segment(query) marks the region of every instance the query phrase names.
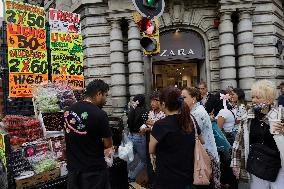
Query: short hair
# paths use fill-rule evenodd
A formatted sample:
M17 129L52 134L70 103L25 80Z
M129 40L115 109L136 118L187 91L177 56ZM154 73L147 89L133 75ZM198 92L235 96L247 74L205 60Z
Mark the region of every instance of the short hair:
M282 87L280 86L284 86L284 82L281 82L279 86Z
M199 82L198 86L199 85L203 85L206 89L207 87L207 86L206 82L203 81Z
M87 85L85 95L88 97L94 97L99 92L103 93L107 93L109 90L109 85L104 82L103 80L97 79L92 81Z
M270 81L266 80L260 80L256 82L252 85L251 91L252 95L255 94L256 94L263 98L270 103L273 103L276 97L276 87L274 83Z
M202 100L201 95L199 90L193 87L186 87L182 90L186 90L191 97L195 97L197 101L198 102Z

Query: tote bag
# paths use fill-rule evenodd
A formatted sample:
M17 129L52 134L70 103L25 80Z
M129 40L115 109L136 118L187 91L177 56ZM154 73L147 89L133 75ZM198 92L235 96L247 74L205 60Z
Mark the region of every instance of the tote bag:
M196 185L209 185L212 173L211 159L210 158L205 149L201 143L200 139L198 137L197 129L196 125L195 120L192 116L191 118L192 118L195 130L195 140L194 159L194 180L193 184Z

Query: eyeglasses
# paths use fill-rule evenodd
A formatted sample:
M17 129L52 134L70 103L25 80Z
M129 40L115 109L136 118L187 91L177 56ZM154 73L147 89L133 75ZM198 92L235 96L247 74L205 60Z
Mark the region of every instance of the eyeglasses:
M204 90L206 88L197 88L200 90Z

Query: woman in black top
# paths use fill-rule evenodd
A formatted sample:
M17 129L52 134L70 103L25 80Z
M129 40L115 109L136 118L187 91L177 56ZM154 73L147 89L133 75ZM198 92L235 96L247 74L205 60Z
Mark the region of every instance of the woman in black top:
M130 109L130 111L128 117L128 121L127 121L130 132L129 138L133 143L133 147L134 155L137 154L139 158L140 162L138 164L129 175L129 179L131 183L132 182L135 181L138 175L142 172L146 165L146 139L145 132L139 132L141 131L141 127L147 120L148 116L148 112L145 105L145 96L142 94L137 94L133 99L133 105ZM132 164L130 164L128 168L132 169Z
M191 189L193 181L194 161L195 134L193 122L190 115L190 109L184 102L183 98L181 96L181 92L178 88L172 87L167 87L162 90L160 96L160 101L162 109L166 114L165 118L155 122L151 134L149 149L150 153L156 153L156 187L159 189ZM200 129L198 128L198 133L200 136Z

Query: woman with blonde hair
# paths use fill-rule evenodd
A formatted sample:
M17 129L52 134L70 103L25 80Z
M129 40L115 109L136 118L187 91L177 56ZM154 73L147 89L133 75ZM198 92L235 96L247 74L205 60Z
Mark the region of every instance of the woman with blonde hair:
M251 88L252 98L252 106L247 115L245 120L241 121L235 141L233 145L232 160L231 164L234 174L240 182L248 182L251 189L283 189L284 183L284 168L281 168L281 162L284 166L284 157L281 158L280 152L283 153L284 149L280 141L284 138L283 125L280 121L270 125L269 121L277 119L278 115L278 109L275 108L273 103L276 97L276 87L272 82L265 80L255 82ZM273 128L278 132L271 132L271 128Z

